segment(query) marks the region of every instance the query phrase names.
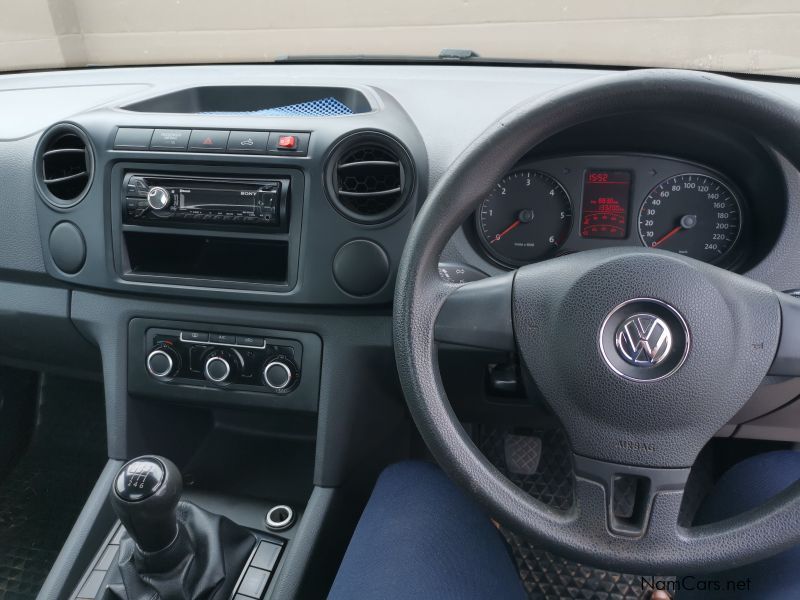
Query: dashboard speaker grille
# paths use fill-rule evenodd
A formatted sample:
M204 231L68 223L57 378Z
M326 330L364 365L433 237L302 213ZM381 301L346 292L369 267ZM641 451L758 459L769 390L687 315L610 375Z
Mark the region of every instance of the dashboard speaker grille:
M76 205L85 195L92 181L94 163L91 148L84 132L71 124L58 124L44 134L37 149L36 166L36 177L39 188L46 201L59 208L65 208Z
M409 197L413 184L413 170L407 153L399 143L391 137L375 132L362 132L344 140L336 146L329 161L328 176L328 191L334 204L344 215L353 220L366 223L378 222L389 218L401 210Z

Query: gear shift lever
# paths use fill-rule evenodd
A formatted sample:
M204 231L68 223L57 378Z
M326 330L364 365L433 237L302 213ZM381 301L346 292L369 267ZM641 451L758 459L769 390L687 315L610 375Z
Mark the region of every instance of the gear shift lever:
M123 465L115 479L110 497L113 508L130 536L142 552L154 553L166 548L176 539L179 529L176 510L182 491L182 479L178 468L168 459L155 456L143 456L132 460Z
M258 539L252 532L222 516L211 513L187 501L181 501L182 479L178 468L169 460L160 456L146 455L123 464L112 485L110 502L129 535L121 537L115 571L108 576L116 598L123 600L187 600L201 598L208 600L226 600L232 597L240 576Z

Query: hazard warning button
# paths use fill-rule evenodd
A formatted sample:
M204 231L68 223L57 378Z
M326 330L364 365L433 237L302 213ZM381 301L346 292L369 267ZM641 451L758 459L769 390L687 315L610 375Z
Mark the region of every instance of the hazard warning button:
M196 129L192 131L189 142L189 150L195 152L225 152L230 132L225 130Z

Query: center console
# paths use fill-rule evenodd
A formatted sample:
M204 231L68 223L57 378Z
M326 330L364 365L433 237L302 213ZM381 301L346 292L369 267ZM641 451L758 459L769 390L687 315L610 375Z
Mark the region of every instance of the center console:
M37 216L47 276L67 290L69 319L79 334L101 349L110 465L115 472L135 455L158 456L173 461L187 488L182 498L197 506L176 515L190 533L198 523L221 515L248 531L252 544L236 554L236 567L224 575L226 593L249 599L324 596L374 470L397 446L386 442L404 434L402 397L394 374L390 320L395 277L405 242L427 188L427 156L420 133L392 96L374 87L296 86L290 81L281 85L165 86L114 106L99 106L46 129L33 150ZM55 566L51 579L75 597L89 600L108 588L120 598L140 598L127 584L140 574L171 573L168 563L143 555L135 500L109 510L109 473L103 473L80 530L81 548ZM182 547L181 556L207 556L217 545L206 535L203 548Z

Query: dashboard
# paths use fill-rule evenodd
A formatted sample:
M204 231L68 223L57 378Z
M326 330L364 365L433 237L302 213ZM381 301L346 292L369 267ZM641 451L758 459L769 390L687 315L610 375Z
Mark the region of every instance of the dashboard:
M663 249L733 269L747 253L749 201L729 178L702 165L661 156L632 154L586 154L522 162L501 180L475 213L475 235L485 256L500 266L511 268L564 254L603 247L629 245Z
M394 380L391 317L395 278L408 235L431 190L463 152L518 103L606 74L595 70L437 65L316 65L308 64L79 70L0 77L0 101L16 116L0 124L0 319L5 359L42 368L104 372L112 456L126 457L142 432L128 430L130 397L167 400L193 405L272 409L325 417L324 426L347 433L351 413L376 397L400 397ZM454 282L499 275L521 265L607 246L648 247L685 254L730 269L781 290L800 289L800 172L753 132L711 114L700 120L677 112L647 112L592 120L560 132L529 151L501 181L486 183L485 195L445 246L440 257L442 277ZM491 357L492 371L487 375L485 356L442 356L443 378L458 388L452 394L483 414L498 408L521 411L520 394L507 386L515 370L506 357ZM331 434L319 446L334 481L347 470ZM771 89L800 102L800 87L786 83L750 82L754 88ZM770 396L749 419L777 408L795 389ZM274 370L291 375L288 384L275 385ZM375 404L383 412L398 408Z
M562 69L523 70L510 68L396 67L385 72L375 67L302 65L270 67L128 69L10 76L0 93L9 99L23 87L28 95L58 88L64 106L52 106L47 116L19 104L19 118L6 135L5 215L24 218L25 228L0 240L0 268L41 271L64 285L123 293L203 300L330 306L390 306L393 282L408 231L430 188L461 151L515 103L552 88L602 74L597 72ZM646 246L681 253L743 273L780 271L788 284L790 271L766 259L777 250L785 256L793 242L785 235L792 170L751 132L711 115L700 121L677 114L631 114L590 122L557 134L527 156L495 186L442 253L442 263L488 275L568 253L615 245Z

